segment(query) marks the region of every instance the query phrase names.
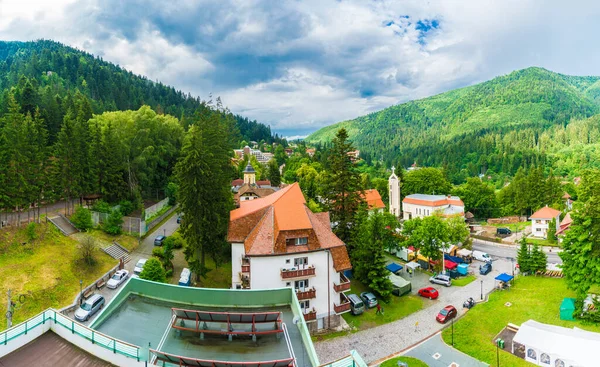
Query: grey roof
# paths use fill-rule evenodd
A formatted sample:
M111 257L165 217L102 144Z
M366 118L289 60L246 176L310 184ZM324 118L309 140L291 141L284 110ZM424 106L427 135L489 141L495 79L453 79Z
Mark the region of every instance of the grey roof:
M248 162L247 166L246 167L243 172L244 173L256 173L256 172L250 163Z
M445 199L449 197L446 195L437 195L417 194L412 194L405 197L414 199L430 201L437 201ZM459 197L455 196L450 196L451 201L452 200L461 200Z

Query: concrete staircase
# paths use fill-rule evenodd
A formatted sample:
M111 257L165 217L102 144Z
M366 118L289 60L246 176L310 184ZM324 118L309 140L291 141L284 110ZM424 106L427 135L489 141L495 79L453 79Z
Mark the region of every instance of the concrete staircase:
M51 222L66 236L79 232L66 217L60 214L56 216L47 219Z
M113 242L113 244L105 248L103 248L103 251L113 258L118 260L122 258L123 258L124 263L127 263L130 259L129 255L129 251L120 245L116 242Z

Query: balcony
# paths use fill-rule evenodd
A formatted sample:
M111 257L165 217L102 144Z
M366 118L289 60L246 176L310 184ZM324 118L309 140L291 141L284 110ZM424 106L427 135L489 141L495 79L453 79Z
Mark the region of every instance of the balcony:
M340 275L340 284L335 284L334 282L334 290L339 293L340 292L344 292L350 290L351 286L350 280L348 280L341 272Z
M296 291L296 295L299 301L302 300L304 300L316 298L316 291L314 287L310 289L306 289L303 291L297 289Z
M247 258L242 258L242 263L241 267L242 273L249 273L250 271L250 260Z
M309 321L316 320L316 310L313 309L312 311L311 311L306 312L305 310L304 317L305 321Z
M300 278L305 278L311 276L315 276L315 270L314 266L312 267L308 267L304 269L290 268L292 269L281 269L281 278L283 279Z
M334 310L338 315L346 312L350 311L350 303L346 296L342 293L341 295L340 293L340 304L334 304Z

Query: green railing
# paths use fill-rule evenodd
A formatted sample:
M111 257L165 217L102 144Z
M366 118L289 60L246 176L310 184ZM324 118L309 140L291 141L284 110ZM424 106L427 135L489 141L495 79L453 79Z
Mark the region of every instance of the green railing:
M92 344L98 345L111 351L116 354L118 353L127 357L134 358L138 361L145 360L145 353L141 353L141 348L132 344L127 343L111 337L82 325L52 309L48 309L40 314L1 333L0 334L0 344L7 345L10 341L28 333L30 331L47 322L52 322L56 325L63 327L71 332L92 342Z
M328 364L321 365L320 367L367 367L367 365L357 352L354 350L352 350L349 355L341 359L335 361Z

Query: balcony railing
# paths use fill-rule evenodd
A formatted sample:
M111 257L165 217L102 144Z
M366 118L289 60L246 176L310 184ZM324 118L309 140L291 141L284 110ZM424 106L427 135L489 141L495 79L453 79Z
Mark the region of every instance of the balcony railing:
M317 314L315 310L314 310L304 313L304 317L305 321L309 321L316 320L316 314Z
M303 300L316 298L316 291L314 287L313 288L304 290L305 291L297 290L296 289L296 293L298 300Z
M248 258L242 258L242 266L241 264L242 273L249 273L250 271L250 262Z
M340 304L334 304L334 311L338 314L344 313L350 311L350 303L347 297L342 293L340 296Z
M334 282L334 290L337 292L342 292L350 290L351 286L350 280L349 280L342 274L340 274L340 284L335 284Z
M281 276L283 279L296 278L302 277L313 276L315 275L315 268L313 267L307 267L309 268L301 269L294 268L288 269L281 269Z

